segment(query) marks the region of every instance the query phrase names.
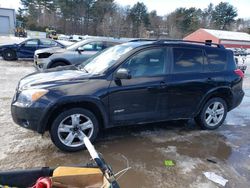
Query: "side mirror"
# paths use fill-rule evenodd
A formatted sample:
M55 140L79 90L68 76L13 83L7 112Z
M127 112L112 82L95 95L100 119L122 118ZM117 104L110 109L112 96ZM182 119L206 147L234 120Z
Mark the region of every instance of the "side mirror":
M131 77L131 75L130 75L128 70L124 68L120 68L120 70L119 68L115 75L115 78L120 79L130 79Z
M84 47L78 47L77 50L79 54L82 54L80 53L84 51Z

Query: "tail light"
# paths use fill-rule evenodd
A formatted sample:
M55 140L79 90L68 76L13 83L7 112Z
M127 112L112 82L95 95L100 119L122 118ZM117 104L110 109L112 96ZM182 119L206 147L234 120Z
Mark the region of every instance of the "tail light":
M236 74L242 78L244 78L244 73L241 71L243 70L237 69L233 71L236 73L234 74Z

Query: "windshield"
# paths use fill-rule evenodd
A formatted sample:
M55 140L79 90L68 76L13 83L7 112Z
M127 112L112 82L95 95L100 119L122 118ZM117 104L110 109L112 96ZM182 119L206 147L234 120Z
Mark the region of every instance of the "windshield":
M134 48L131 46L123 45L119 45L107 49L101 53L96 56L93 57L83 63L82 66L88 73L95 74L100 74L115 64L118 59L123 55L132 50Z
M77 42L71 45L66 48L68 50L75 50L80 46L85 44L81 41L79 42Z

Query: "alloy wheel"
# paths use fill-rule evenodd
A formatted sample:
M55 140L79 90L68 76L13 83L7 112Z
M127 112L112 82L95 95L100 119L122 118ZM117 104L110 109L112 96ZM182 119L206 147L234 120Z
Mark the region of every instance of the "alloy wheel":
M212 103L207 107L207 108L205 112L205 120L207 124L207 125L212 127L216 126L220 123L223 118L225 113L225 109L222 103L217 101Z
M63 144L70 147L76 147L80 146L84 144L83 140L84 136L84 133L89 139L93 135L94 127L93 123L90 118L82 114L73 114L69 116L68 116L61 121L57 131L58 137Z

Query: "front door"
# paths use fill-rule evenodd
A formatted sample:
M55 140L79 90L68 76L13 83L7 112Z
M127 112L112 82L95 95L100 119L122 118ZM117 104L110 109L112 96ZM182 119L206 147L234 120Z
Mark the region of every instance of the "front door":
M19 53L18 56L18 57L23 58L32 58L34 57L34 53L37 49L39 44L38 45L38 40L36 39L31 39L21 44L21 47L20 45L19 49L17 53Z
M110 85L109 94L109 106L110 118L113 124L122 124L141 123L160 120L162 114L159 112L159 108L161 100L161 94L165 92L166 70L166 52L165 48L154 48L144 50L137 53L123 63L119 68L123 68L127 69L130 73L131 77L130 79L119 79L114 78Z

